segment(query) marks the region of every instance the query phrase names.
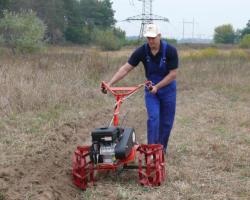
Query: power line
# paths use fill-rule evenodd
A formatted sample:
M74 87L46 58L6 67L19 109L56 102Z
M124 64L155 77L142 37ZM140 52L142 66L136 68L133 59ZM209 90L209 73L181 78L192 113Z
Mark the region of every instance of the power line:
M152 12L152 1L154 0L139 0L137 1L142 1L142 13L143 14L130 17L125 20L126 21L130 22L131 21L141 21L141 26L140 30L139 39L143 38L144 28L145 30L145 25L148 24L153 23L153 21L162 21L169 22L168 18L162 17L163 16L154 15Z
M187 24L191 24L192 26L192 39L194 39L195 25L196 24L197 26L197 23L195 23L194 17L192 21L185 21L184 18L182 22L183 26L182 35L182 39L185 39L185 25Z

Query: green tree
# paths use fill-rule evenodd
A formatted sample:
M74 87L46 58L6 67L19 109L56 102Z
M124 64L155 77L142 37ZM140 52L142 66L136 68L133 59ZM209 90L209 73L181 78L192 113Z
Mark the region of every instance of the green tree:
M65 22L67 26L72 26L70 25L79 26L82 24L81 15L80 17L79 1L73 0L63 0L64 4L65 16Z
M91 26L103 27L104 28L110 27L115 24L114 13L113 9L112 8L112 3L108 0L99 1L93 0L80 0L80 8L82 20L83 20L85 24L87 24Z
M240 47L245 48L250 48L250 34L245 34L244 36L240 41Z
M18 13L6 11L3 12L4 17L0 19L0 37L1 37L4 44L9 47L15 52L16 52L16 50L24 53L27 52L33 52L42 48L43 46L43 39L46 28L46 27L43 22L39 19L33 11L22 11Z
M84 22L81 16L80 3L79 1L65 0L64 0L64 4L66 12L65 17L65 23L66 23L65 27L66 27L64 32L66 40L75 43L86 44L90 42L90 32L87 26Z
M34 10L39 18L46 24L47 28L45 37L48 42L54 43L58 43L64 41L64 39L76 43L82 43L86 44L92 42L90 37L92 32L97 28L101 30L104 30L108 28L112 28L115 23L114 14L112 7L112 2L109 0L101 0L103 1L95 0L34 0L0 0L0 4L0 6L4 5L7 10L17 13L24 10ZM7 2L2 5L1 2Z
M9 9L10 4L10 0L0 0L0 17L3 17L3 11Z
M64 34L63 36L65 22L64 17L65 15L64 4L63 0L44 0L40 1L34 0L10 0L10 3L9 10L14 12L17 13L23 10L34 10L37 14L38 17L45 23L47 27L46 36L45 36L49 42L54 43L61 42L64 38Z
M66 11L66 27L65 34L66 40L70 41L74 43L79 43L86 44L92 42L97 38L91 36L96 29L101 30L107 29L114 25L115 22L114 17L114 12L112 9L112 3L108 0L99 1L93 0L84 0L76 1L64 0L64 4Z
M8 8L5 10L8 10L16 13L20 11L21 10L28 10L32 9L32 0L9 0Z
M240 31L240 38L242 39L245 35L250 34L250 20L248 20L248 21L245 28Z
M77 44L87 44L91 42L91 36L93 33L88 28L83 26L84 27L78 26L70 26L66 29L65 34L66 40L70 41Z
M40 1L34 1L37 3L34 5L35 11L36 11L39 18L43 20L47 27L46 37L50 43L57 43L63 41L64 39L65 19L65 13L64 4L63 0L44 0Z
M231 24L225 24L227 25L222 25L215 28L214 38L213 38L215 43L232 44L234 43L235 39L235 32Z

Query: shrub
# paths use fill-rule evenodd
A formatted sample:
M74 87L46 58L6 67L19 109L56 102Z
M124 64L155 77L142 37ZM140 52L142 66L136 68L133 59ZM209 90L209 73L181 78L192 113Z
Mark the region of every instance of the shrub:
M207 49L202 49L200 52L200 56L204 58L213 58L217 56L218 56L219 53L217 49L213 48L205 48Z
M23 53L29 52L33 52L41 49L42 48L44 43L43 40L46 28L45 24L36 16L36 13L31 10L29 11L21 11L18 13L6 11L3 12L4 17L0 19L0 37L2 38L2 42L8 47L13 48L11 49L15 52L16 50Z
M5 200L5 199L4 195L0 192L0 200Z
M250 34L248 34L244 35L244 36L240 41L240 47L245 48L250 48Z
M230 58L235 59L247 59L249 57L246 51L245 51L241 49L234 49L230 52L229 56Z
M207 59L211 59L215 58L219 56L219 51L217 49L213 48L205 48L207 49L203 49L195 52L191 52L191 53L183 57L184 59L199 60Z
M104 50L119 50L122 46L122 41L114 34L113 30L109 29L105 30L101 30L97 29L94 32L94 37L93 39L97 45L98 45Z

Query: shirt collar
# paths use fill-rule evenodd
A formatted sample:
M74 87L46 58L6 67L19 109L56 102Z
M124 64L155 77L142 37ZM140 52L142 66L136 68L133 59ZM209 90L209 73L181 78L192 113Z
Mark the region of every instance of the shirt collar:
M160 48L157 54L156 55L160 54L161 55L162 55L163 49L163 43L161 39L160 41ZM152 54L148 43L147 45L147 50L149 55L153 55Z

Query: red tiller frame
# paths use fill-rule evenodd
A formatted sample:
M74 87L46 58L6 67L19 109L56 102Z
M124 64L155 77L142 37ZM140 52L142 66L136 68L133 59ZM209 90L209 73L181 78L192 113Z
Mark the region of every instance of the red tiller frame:
M143 84L140 84L136 86L132 87L110 87L107 83L103 82L102 81L101 87L111 92L112 93L116 100L116 102L113 115L113 124L114 126L118 126L119 122L119 113L122 102L131 95L138 91L140 88L145 86L150 83L148 81Z
M165 162L163 150L163 146L160 144L150 144L146 145L144 144L134 146L129 156L128 157L113 164L101 164L95 165L90 159L90 146L78 146L73 156L73 168L72 170L73 182L75 185L85 191L87 187L95 185L96 180L94 176L95 171L105 171L109 170L114 171L118 169L118 167L122 166L127 169L138 169L138 175L139 175L138 179L139 183L143 186L159 186L163 183L166 178L165 166ZM134 162L136 157L136 152L138 155L138 165L129 165L130 162Z
M146 186L158 186L162 184L165 179L166 175L165 170L165 162L163 150L163 146L160 144L135 144L132 149L130 154L126 158L118 160L114 163L103 163L95 164L91 161L90 156L90 150L91 146L78 146L74 153L73 158L73 170L72 168L73 183L78 187L84 190L90 185L94 185L96 181L94 175L96 171L105 171L109 170L114 171L121 167L128 169L138 169L139 181L140 184ZM115 108L113 115L113 125L118 127L119 121L119 113L121 104L124 100L144 86L151 90L152 86L152 82L148 81L147 80L144 84L140 84L136 86L132 87L111 87L103 81L101 85L102 89L107 90L113 94L116 100ZM133 165L136 157L136 153L138 156L138 165Z

